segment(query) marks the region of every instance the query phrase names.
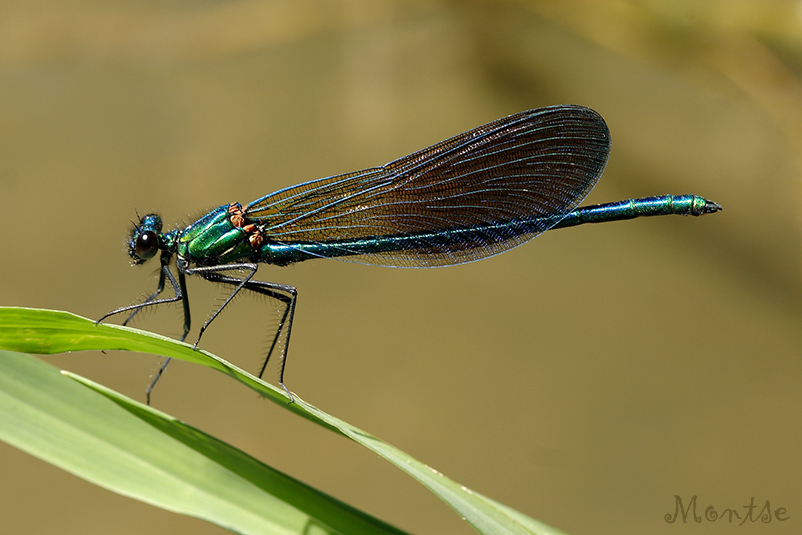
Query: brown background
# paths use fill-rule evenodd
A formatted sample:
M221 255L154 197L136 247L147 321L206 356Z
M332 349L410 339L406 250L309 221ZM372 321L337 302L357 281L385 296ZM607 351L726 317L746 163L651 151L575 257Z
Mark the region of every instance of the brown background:
M718 1L393 2L389 1L3 1L0 11L0 304L66 309L93 319L152 290L157 266L129 267L122 243L136 212L160 211L171 228L231 200L245 202L300 181L377 165L511 112L558 103L587 104L607 118L614 148L604 179L588 199L590 203L666 193L697 193L721 202L726 211L699 219L669 217L555 231L495 259L447 269L392 270L333 261L259 270L260 278L296 285L300 294L287 384L306 400L377 435L458 481L569 533L800 533L802 518L800 264L800 177L802 173L802 12L793 1ZM265 402L220 374L178 361L153 394L155 406L234 444L276 468L414 533L471 533L471 529L429 492L372 453ZM112 494L4 445L0 445L0 528L5 533L221 533L221 529ZM250 370L257 370L272 322L270 303L243 297L206 333L202 346ZM157 359L115 352L65 355L46 359L140 399ZM667 525L675 493L721 509L765 500L788 509L789 522L755 526ZM222 289L194 279L189 286L197 326L224 296ZM181 331L178 306L151 313L136 325L174 336Z

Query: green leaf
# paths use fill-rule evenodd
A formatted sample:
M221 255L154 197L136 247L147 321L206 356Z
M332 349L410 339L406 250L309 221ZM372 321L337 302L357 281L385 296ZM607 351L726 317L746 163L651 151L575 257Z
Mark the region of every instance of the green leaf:
M64 312L16 308L0 308L0 348L42 354L50 354L68 351L111 349L145 352L194 362L217 370L234 378L280 406L359 443L386 459L430 489L483 534L560 534L561 532L479 494L453 481L394 447L359 429L306 403L296 395L295 403L289 404L285 393L216 356L201 350L193 350L189 345L161 336L125 327L104 324L96 325L90 320ZM156 413L152 409L104 389L85 379L74 377L110 399L126 399L126 407L138 407L139 413ZM158 498L145 500L159 505Z
M31 356L0 350L0 439L46 461L107 489L173 511L204 519L235 532L246 534L283 534L332 533L397 534L401 532L265 465L244 453L192 427L86 379L63 372Z

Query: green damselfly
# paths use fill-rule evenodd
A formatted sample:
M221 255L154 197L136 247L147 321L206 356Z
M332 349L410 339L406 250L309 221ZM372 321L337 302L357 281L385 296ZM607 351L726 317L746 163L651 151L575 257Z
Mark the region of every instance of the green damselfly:
M132 229L128 251L135 264L141 264L160 252L161 270L157 290L143 302L114 310L100 318L131 311L127 323L141 308L169 302L182 301L184 316L183 342L190 329L191 319L185 277L190 274L233 287L231 294L201 327L194 348L209 325L242 289L277 299L281 306L280 320L259 377L279 342L283 340L278 382L293 400L283 380L297 294L294 286L254 280L260 262L282 266L316 258L334 258L389 267L440 267L475 261L507 251L549 230L582 224L672 214L697 216L721 210L719 204L694 195L671 195L634 199L576 209L599 180L611 151L608 127L600 115L587 107L567 105L530 110L499 119L382 166L308 182L272 193L243 206L235 202L220 206L187 227L164 232L161 217L148 213ZM175 297L158 298L169 281ZM168 358L147 390L147 397L166 366ZM175 256L178 277L171 272L170 263ZM243 277L229 276L232 271L245 272Z

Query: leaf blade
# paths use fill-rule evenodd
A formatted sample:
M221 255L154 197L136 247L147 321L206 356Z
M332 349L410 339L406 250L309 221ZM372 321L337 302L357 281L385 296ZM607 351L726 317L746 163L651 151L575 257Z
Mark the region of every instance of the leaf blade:
M168 510L203 519L238 533L255 534L307 534L311 524L328 533L397 534L401 532L265 465L240 451L178 420L78 376L62 372L35 358L15 352L0 351L0 439L35 456L107 489Z
M285 409L353 440L392 463L432 491L481 533L512 535L560 535L561 531L546 525L457 483L400 450L361 430L307 403L294 393L296 403L288 404L286 396L282 391L216 356L201 350L193 350L189 345L155 334L115 325L95 324L90 320L65 312L28 309L0 308L0 348L18 347L25 351L49 354L66 351L112 349L147 352L197 363L217 370L234 378ZM18 331L24 333L25 344L14 340ZM31 314L42 316L32 321L27 317ZM50 335L54 340L43 340Z

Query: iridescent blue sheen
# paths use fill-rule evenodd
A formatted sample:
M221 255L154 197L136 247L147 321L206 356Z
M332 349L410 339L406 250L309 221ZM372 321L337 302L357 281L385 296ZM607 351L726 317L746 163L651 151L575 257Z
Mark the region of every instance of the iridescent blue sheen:
M550 229L590 223L672 214L696 216L721 210L717 203L692 195L650 197L588 207L576 208L602 176L609 155L610 135L603 118L593 110L579 106L556 106L522 112L494 121L384 165L304 183L267 195L243 207L234 202L219 207L185 228L162 233L162 219L153 213L142 217L130 236L129 254L137 265L161 252L161 276L156 292L144 302L115 310L104 316L130 311L129 321L142 307L181 300L185 315L183 341L190 328L190 313L184 276L195 275L234 287L232 293L200 330L195 346L210 323L242 288L279 300L284 310L267 358L282 344L279 383L293 399L282 381L297 292L293 286L254 280L259 263L285 265L316 258L335 258L362 263L396 267L439 267L474 261L507 251ZM168 280L176 297L158 298ZM178 281L169 266L175 256ZM244 277L228 276L227 272L247 272Z

